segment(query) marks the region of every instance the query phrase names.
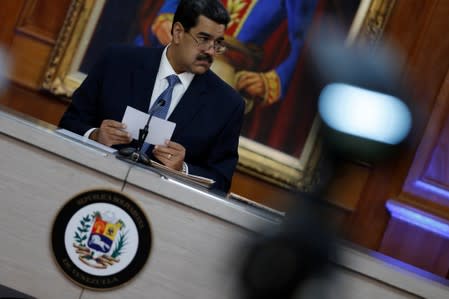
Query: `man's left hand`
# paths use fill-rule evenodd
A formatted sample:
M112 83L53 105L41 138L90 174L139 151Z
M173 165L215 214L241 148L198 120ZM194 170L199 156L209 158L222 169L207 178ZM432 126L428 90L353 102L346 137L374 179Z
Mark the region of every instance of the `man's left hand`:
M157 145L153 150L153 154L155 158L156 158L166 166L175 170L181 171L183 167L183 164L185 156L185 149L182 145L172 141L166 141L165 145Z

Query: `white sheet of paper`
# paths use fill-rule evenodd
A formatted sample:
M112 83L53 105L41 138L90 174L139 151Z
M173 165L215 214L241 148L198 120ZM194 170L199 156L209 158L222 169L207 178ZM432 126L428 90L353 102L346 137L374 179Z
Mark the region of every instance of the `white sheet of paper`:
M152 117L149 124L149 132L147 137L145 141L148 143L156 145L164 145L166 140L170 140L176 126L176 123L161 119L156 117Z
M176 126L176 124L172 122L160 119L161 118L153 117L150 121L149 128L149 132L145 142L156 145L161 145L165 143L165 140L170 140ZM137 140L139 135L139 129L144 127L148 119L149 115L132 107L128 106L125 111L122 121L124 123L127 125L127 131L131 133L132 137Z
M138 140L139 133L139 129L144 127L147 121L149 116L148 114L129 106L126 107L125 113L121 122L127 124L127 131L131 134L134 139Z

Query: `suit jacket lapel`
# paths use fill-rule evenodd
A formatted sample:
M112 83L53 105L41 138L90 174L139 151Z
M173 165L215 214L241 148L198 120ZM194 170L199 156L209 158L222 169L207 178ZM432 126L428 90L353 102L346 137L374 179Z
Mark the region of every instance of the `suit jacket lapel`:
M148 112L152 93L159 66L163 48L162 49L152 50L147 51L149 54L144 57L145 61L143 63L142 68L134 70L132 74L132 98L130 102L131 106L135 108L144 112Z
M207 73L203 75L196 75L190 85L173 112L170 116L168 120L176 123L176 129L174 134L180 133L185 126L194 118L196 114L200 112L201 108L206 102L208 97L203 94L208 93L207 88Z

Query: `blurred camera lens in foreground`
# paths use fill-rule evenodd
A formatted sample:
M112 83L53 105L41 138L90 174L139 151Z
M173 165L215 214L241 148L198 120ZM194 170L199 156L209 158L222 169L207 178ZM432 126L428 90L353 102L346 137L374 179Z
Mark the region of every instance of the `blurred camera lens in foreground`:
M332 128L340 132L392 145L400 143L408 134L411 128L412 121L410 112L406 105L399 99L390 95L341 83L333 83L328 85L322 90L319 100L319 112L324 122Z

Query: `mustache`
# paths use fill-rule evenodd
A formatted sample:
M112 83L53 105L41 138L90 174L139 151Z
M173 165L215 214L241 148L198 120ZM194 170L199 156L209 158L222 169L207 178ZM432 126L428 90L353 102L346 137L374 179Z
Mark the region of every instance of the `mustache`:
M205 54L200 54L197 56L197 60L202 61L206 61L211 64L213 61L213 57L211 55Z

